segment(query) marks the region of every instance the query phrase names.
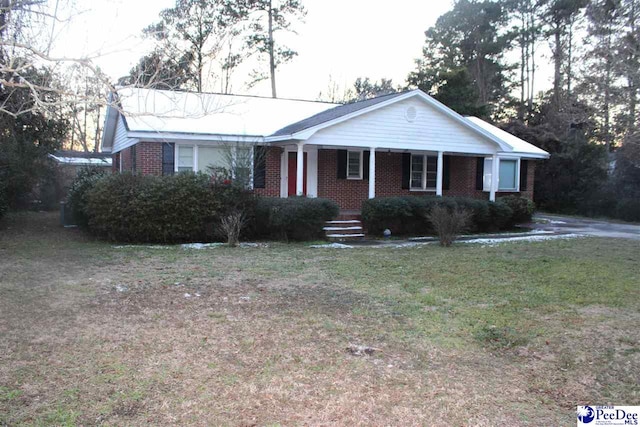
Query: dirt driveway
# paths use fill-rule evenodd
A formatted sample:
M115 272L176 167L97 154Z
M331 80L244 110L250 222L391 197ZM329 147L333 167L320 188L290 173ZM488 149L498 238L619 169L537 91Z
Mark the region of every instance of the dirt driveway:
M640 225L630 223L614 222L603 220L598 220L546 214L537 214L534 218L535 222L531 226L532 228L563 233L573 233L599 237L623 238L636 240L640 240Z

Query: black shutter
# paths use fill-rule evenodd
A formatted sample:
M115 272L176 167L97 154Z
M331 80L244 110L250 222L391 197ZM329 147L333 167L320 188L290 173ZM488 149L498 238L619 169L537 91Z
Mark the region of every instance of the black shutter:
M526 191L527 189L528 167L528 161L526 160L521 160L520 169L520 191Z
M445 155L443 158L443 189L445 190L449 190L450 188L450 156Z
M362 171L363 169L363 177L364 181L369 179L369 174L370 170L369 169L370 155L370 151L364 151L362 156L363 166Z
M411 153L402 153L402 189L409 189L410 187L411 164Z
M162 175L173 175L175 167L175 143L168 143L164 142L162 146Z
M478 190L482 191L483 189L484 163L484 158L480 157L477 158L476 175L476 190Z
M137 160L136 145L132 145L130 149L131 155L131 171L134 175L136 173L137 167Z
M262 146L255 146L254 149L253 177L253 188L265 188L266 184L266 156L267 152L266 147Z
M347 150L337 150L337 178L340 179L346 179L347 175Z

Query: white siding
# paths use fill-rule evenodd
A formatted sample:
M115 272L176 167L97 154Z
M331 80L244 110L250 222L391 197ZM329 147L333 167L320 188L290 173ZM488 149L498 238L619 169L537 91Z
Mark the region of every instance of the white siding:
M496 144L490 141L419 99L411 98L318 131L306 143L331 146L374 147L385 149L440 151L482 154L493 154L499 149ZM412 122L407 120L406 115L408 107L414 107L417 114Z
M137 139L131 138L128 137L128 132L125 125L121 113L118 116L112 152L116 153L130 146L134 145L137 141Z

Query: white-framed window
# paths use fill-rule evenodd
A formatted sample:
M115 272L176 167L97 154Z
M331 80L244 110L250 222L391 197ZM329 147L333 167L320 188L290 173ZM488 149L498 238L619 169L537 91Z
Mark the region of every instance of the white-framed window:
M221 145L196 145L176 144L175 149L175 172L185 172L190 171L210 174L219 173L223 175L242 182L250 189L253 185L253 147L236 145L231 146Z
M411 161L410 184L410 189L416 191L427 191L436 190L437 180L437 156L433 156L418 154L411 154Z
M519 192L519 186L520 159L507 159L499 158L498 187L497 191L504 192ZM493 158L485 158L484 165L483 190L487 192L491 191L492 174L493 168L492 169Z
M363 156L363 151L347 151L347 179L362 179L363 171L363 164L362 160Z
M176 171L178 172L195 171L195 152L194 146L186 145L176 145L177 154L176 159Z

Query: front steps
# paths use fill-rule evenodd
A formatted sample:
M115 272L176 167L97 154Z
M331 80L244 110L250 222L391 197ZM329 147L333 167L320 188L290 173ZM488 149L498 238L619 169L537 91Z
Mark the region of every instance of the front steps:
M364 240L365 235L361 221L358 219L338 219L340 220L326 221L324 229L327 239L331 241L335 241L339 242L350 241Z

